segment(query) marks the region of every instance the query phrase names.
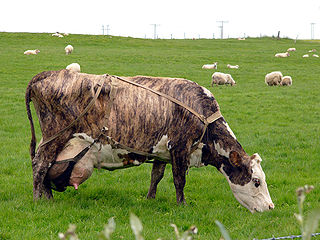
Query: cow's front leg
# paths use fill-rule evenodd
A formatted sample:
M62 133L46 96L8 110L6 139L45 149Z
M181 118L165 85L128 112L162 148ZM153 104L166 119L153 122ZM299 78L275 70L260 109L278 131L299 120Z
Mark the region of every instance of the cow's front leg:
M147 198L150 199L154 199L156 195L157 187L158 184L161 180L163 178L166 165L166 163L161 161L155 160L154 159L151 176L151 182L148 194L147 193Z
M45 177L47 173L48 169L48 162L42 160L41 154L37 153L33 160L32 159L33 177L33 194L34 200L37 200L44 196L48 199L49 199L53 198L52 191L50 187L45 184Z
M184 192L184 188L186 181L186 173L188 165L187 164L187 154L183 154L179 152L173 152L171 153L172 163L172 168L174 184L176 189L176 193L177 203L180 204L185 204Z

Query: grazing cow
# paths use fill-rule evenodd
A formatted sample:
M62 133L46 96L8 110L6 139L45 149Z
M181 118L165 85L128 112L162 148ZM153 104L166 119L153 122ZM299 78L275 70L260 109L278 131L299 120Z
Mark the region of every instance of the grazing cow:
M164 174L166 163L172 164L173 179L178 203L185 203L184 191L188 167L194 166L213 165L226 177L234 195L239 202L252 212L273 209L274 207L268 191L264 173L260 165L261 159L258 154L249 155L245 152L220 112L218 104L211 92L191 81L177 78L166 78L139 76L122 78L108 75L93 75L65 70L43 72L33 77L26 90L26 104L28 117L31 125L32 137L30 151L33 169L34 199L43 197L52 198L52 187L63 192L67 186L73 185L75 188L90 176L93 167L102 167L110 170L138 165L153 159L150 188L147 197L155 199L157 186ZM30 106L32 100L39 119L43 139L36 152L36 139Z

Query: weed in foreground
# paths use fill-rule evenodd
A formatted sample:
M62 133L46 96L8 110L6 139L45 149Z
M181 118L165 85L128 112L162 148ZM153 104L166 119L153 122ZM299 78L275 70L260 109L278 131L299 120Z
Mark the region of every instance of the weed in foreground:
M295 216L299 224L300 224L301 230L302 235L301 236L303 240L310 240L312 236L312 234L318 227L318 223L320 219L320 209L315 209L308 215L306 219L304 219L303 212L303 205L307 194L315 188L313 186L305 185L304 187L300 187L296 190L297 196L299 213L294 213ZM217 226L218 226L224 240L231 240L231 236L230 238L228 231L225 228L223 224L216 220L215 222ZM287 238L285 237L280 238L282 239ZM276 238L271 238L274 239Z
M140 220L135 214L131 213L130 216L130 224L136 240L144 240L144 238L142 234L143 226ZM174 229L176 237L176 240L192 240L194 234L197 234L198 230L196 226L192 226L186 231L181 234L180 233L176 225L175 224L171 224L171 225ZM104 240L110 240L111 238L112 233L115 231L116 225L113 217L108 220L108 224L106 225L104 229L99 235L99 239ZM80 240L75 232L76 228L76 226L72 224L70 224L68 230L64 233L59 233L58 235L61 240ZM156 240L161 240L160 238Z

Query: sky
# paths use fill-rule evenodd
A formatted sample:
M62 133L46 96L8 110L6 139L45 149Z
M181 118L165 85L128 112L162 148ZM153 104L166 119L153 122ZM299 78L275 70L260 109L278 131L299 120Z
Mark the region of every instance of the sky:
M57 0L53 1L39 0L5 0L0 2L0 32L43 32L52 33L56 32L76 34L108 34L118 36L127 36L143 38L154 38L155 32L158 38L221 38L221 21L225 21L223 25L223 37L227 38L271 36L277 36L279 30L282 37L305 39L320 39L320 0L210 0L111 0Z

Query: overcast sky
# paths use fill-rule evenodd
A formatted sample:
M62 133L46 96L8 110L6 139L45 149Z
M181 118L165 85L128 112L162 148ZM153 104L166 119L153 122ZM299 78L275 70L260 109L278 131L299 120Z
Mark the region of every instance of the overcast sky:
M305 39L311 39L311 23L314 23L314 39L320 39L320 0L221 0L217 1L213 0L118 0L57 0L53 1L39 0L2 0L0 4L0 31L13 32L63 32L85 34L102 34L102 25L105 26L105 35L108 31L111 35L154 38L154 24L157 24L156 32L159 38L199 38L210 38L215 37L220 38L221 30L219 21L227 21L224 25L224 37L238 37L249 36L253 37L277 35L278 30L282 37ZM109 24L109 30L106 29Z

